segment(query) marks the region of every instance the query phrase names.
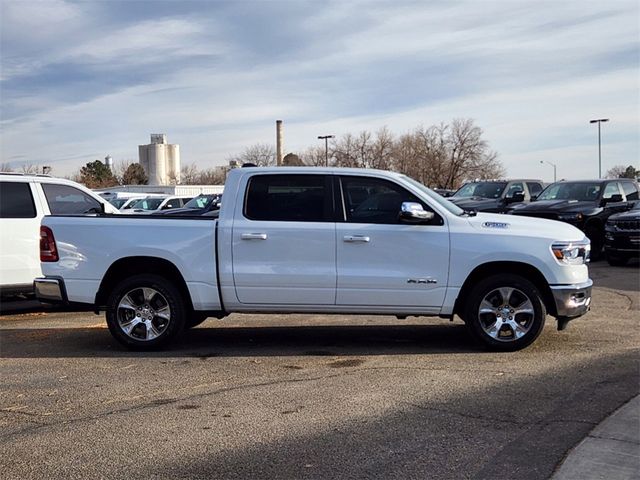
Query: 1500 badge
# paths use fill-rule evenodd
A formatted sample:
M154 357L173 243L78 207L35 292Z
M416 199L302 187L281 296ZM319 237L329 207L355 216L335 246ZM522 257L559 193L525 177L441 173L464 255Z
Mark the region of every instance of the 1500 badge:
M498 228L505 229L509 227L509 223L497 222L485 222L484 221L483 226L487 228Z

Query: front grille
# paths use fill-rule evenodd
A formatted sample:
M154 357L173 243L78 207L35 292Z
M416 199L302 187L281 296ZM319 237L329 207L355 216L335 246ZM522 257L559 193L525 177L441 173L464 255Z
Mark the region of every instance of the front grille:
M612 220L611 222L616 230L623 231L640 231L640 220Z
M513 213L516 215L533 217L549 219L553 220L557 220L558 218L557 214L553 213L541 212L522 212L514 211Z

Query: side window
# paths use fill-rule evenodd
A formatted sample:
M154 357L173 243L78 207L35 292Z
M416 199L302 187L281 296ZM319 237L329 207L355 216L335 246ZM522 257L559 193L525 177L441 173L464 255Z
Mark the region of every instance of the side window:
M101 209L100 203L94 198L82 191L74 187L65 185L41 183L42 187L44 191L50 210L52 214L71 214L98 213Z
M516 183L512 183L509 187L506 193L506 197L510 198L513 197L514 193L519 191L523 193L524 195L525 191L524 186L522 182L518 182Z
M29 183L23 182L0 182L0 218L32 218L36 217L36 211Z
M542 185L536 182L527 182L527 184L531 196L535 196L539 195L542 191L543 190Z
M165 204L162 208L163 210L170 209L178 208L180 205L180 199L176 198L170 198Z
M330 177L323 175L296 175L277 174L273 175L256 175L249 180L245 197L244 216L250 220L273 221L317 222L332 221L332 199L330 193Z
M613 195L617 194L621 194L618 182L611 182L606 184L603 195L603 199L610 199Z
M347 223L399 224L399 212L403 202L411 202L420 203L425 210L434 211L414 195L395 183L381 179L361 177L352 177L346 176L341 178L345 214ZM437 216L438 221L442 220Z
M623 191L624 191L627 201L636 200L640 199L639 198L637 185L633 182L622 182Z

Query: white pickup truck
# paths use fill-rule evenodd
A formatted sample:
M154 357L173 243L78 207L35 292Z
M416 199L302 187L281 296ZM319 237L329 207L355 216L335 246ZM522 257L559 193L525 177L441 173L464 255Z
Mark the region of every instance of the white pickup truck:
M452 317L457 314L480 341L494 350L515 351L532 343L542 331L547 313L558 319L558 329L564 329L569 319L584 315L590 308L592 282L588 277L589 241L575 226L544 219L466 212L414 180L397 173L372 170L297 167L233 169L227 180L218 219L163 216L138 218L113 215L44 217L41 229L41 260L45 277L35 280L36 295L43 301L81 304L96 311L105 310L108 327L117 340L130 348L154 348L173 340L184 329L198 324L209 316L221 318L232 312L364 314Z

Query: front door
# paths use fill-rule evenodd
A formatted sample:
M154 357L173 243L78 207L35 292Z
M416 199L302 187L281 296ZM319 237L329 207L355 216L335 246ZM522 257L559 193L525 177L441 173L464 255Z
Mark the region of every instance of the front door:
M239 302L245 304L318 305L335 304L336 278L335 224L333 216L333 200L331 176L320 174L265 174L250 177L242 211L236 213L233 226L233 272L236 294Z
M437 213L434 220L424 225L402 224L398 218L402 202L420 202L425 209L431 210L429 206L399 184L387 180L368 177L342 176L340 180L344 222L336 223L337 253L337 304L347 306L376 306L441 307L444 301L448 277L449 253L449 240L448 227Z

